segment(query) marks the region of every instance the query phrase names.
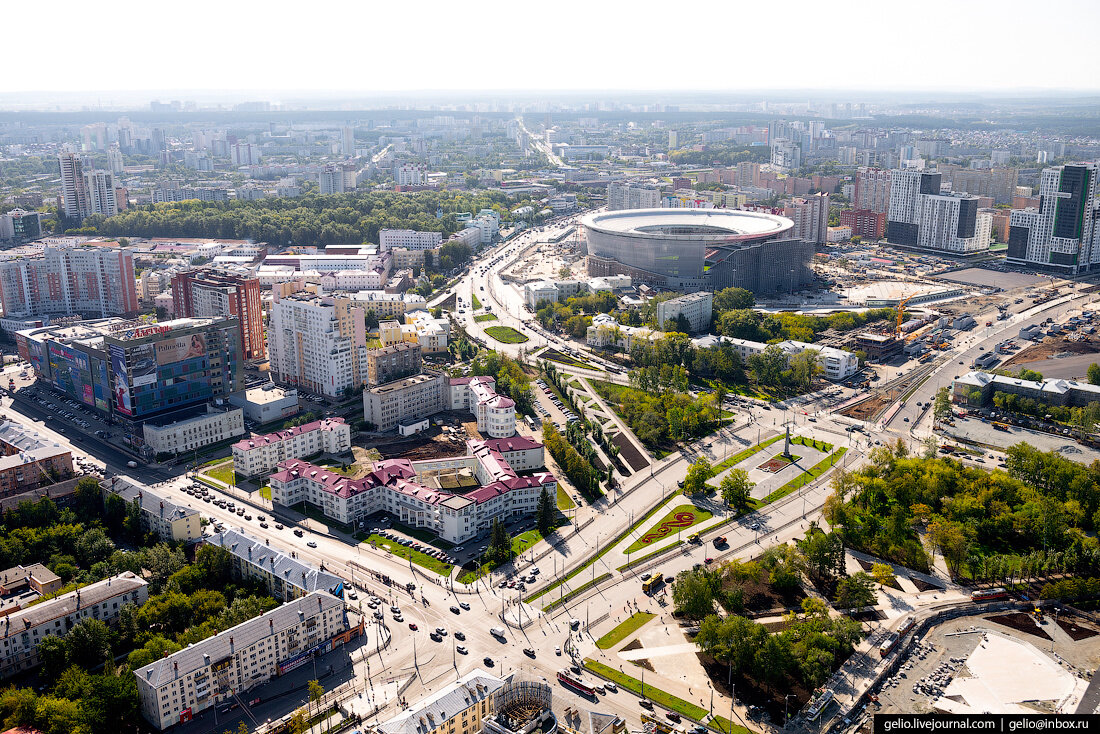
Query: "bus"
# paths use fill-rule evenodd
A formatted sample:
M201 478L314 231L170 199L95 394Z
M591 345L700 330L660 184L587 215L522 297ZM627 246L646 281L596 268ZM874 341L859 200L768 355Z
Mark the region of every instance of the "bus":
M1010 431L1010 427L1007 423L1001 422L992 422L992 427L997 430L1008 432Z
M660 587L664 583L663 576L659 574L657 574L642 582L642 588L644 593L648 594Z
M995 587L995 588L973 591L970 598L974 602L982 602L1008 598L1008 594L1007 590L1001 587Z
M557 679L562 685L590 698L595 698L596 694L595 690L586 684L568 670L560 670L557 675Z

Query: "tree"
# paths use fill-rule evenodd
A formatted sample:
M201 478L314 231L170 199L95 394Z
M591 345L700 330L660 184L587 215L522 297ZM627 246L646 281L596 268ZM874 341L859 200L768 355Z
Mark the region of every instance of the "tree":
M705 457L701 456L688 468L683 484L683 490L684 494L699 494L705 492L707 488L707 481L713 476L714 472L711 464Z
M504 525L499 519L494 519L491 526L490 541L487 550L487 555L491 558L502 561L508 558L511 552L511 541Z
M720 486L721 495L729 506L739 510L748 506L751 498L751 491L755 484L750 480L746 471L742 469L736 468L729 471L721 481Z
M38 653L42 664L41 674L44 679L50 681L56 680L69 665L69 647L65 639L55 635L49 635L38 644Z
M673 600L677 611L690 619L702 619L714 612L714 600L720 588L721 580L718 574L705 568L697 570L687 570L679 573L673 586L672 591Z
M309 728L307 719L305 714L299 710L291 717L288 723L288 727L290 734L303 734Z
M812 384L814 379L823 373L824 369L822 365L819 351L814 349L806 349L790 357L789 363L789 373L792 384L803 390L808 389Z
M742 309L752 309L755 305L755 297L752 291L736 287L731 287L720 290L714 294L713 305L713 310L717 313L733 310Z
M841 579L837 585L837 590L835 598L835 602L838 607L847 609L865 607L875 604L876 596L873 587L874 581L870 575L861 571L851 576Z
M1096 385L1100 385L1100 364L1095 363L1091 363L1087 370L1087 379L1090 384Z
M798 546L805 560L808 575L820 586L831 587L833 581L844 571L844 548L842 539L836 532L824 533L814 523L805 533L805 539L798 542Z
M763 644L768 635L767 630L761 625L742 616L732 615L722 618L712 614L703 620L695 640L700 649L723 661L732 668L732 673L739 674L750 669L753 663L755 653Z
M69 655L71 662L86 669L90 669L102 663L106 657L110 656L110 647L111 633L105 623L97 619L89 619L80 620L69 632L66 638L69 648Z
M950 389L946 386L939 389L935 396L933 411L934 420L938 422L950 417L951 413Z
M324 689L317 680L310 680L308 683L308 692L311 710L311 717L312 719L314 705L324 696Z
M871 571L871 575L880 586L885 586L890 585L894 582L895 576L891 565L883 563L873 563Z
M537 506L537 525L540 533L544 538L550 533L553 527L554 515L554 507L547 489L543 487L540 493Z
M952 574L956 574L969 555L970 544L963 526L959 522L949 521L937 517L929 523L927 535L930 544L934 550L938 549Z

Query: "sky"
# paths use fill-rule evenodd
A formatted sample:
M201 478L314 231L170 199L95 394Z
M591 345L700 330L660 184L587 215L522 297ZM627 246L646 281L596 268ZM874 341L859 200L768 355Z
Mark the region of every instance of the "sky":
M911 0L697 0L690 2L667 0L446 0L312 0L189 0L185 4L127 0L93 4L82 0L56 0L48 5L53 21L39 33L7 33L0 54L6 71L0 91L311 90L317 93L422 90L709 90L732 91L814 89L886 91L921 90L1096 90L1100 80L1091 53L1100 21L1099 0Z

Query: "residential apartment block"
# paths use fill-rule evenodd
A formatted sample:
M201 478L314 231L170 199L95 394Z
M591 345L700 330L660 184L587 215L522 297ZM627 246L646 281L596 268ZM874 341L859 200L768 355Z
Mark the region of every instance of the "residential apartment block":
M688 331L692 333L709 330L711 325L713 304L713 293L702 291L658 302L656 313L657 323L660 328L664 328L668 321L677 321L682 315L687 321L689 326Z
M366 365L367 385L375 386L403 378L419 372L422 364L421 349L419 344L403 341L382 347L366 351Z
M205 542L225 549L231 557L234 576L239 579L260 580L271 596L283 602L290 601L320 590L337 597L343 597L344 583L340 577L317 569L291 556L289 552L276 548L238 528L226 530L209 537Z
M47 486L73 475L72 455L70 449L18 423L3 420L0 424L0 498L30 491L43 486Z
M118 248L95 247L46 247L40 255L23 257L0 261L0 297L6 317L80 314L90 318L131 314L141 310L137 295L132 252Z
M235 472L247 478L270 472L282 461L292 458L310 457L320 453L340 454L350 450L350 426L340 417L333 417L263 435L255 435L237 442L232 447Z
M237 408L228 410L209 405L203 413L190 417L168 422L158 421L147 421L142 425L146 452L152 458L166 454L177 455L241 436L245 432L243 410Z
M890 202L887 214L886 235L891 244L965 253L985 251L989 247L992 219L988 214L979 213L980 201L977 196L941 194L941 174L914 170L892 170L891 175Z
M309 662L314 654L326 652L349 639L348 624L342 600L319 591L286 603L277 608L167 656L135 671L143 717L161 731L174 724L190 721L193 716L225 701L234 700L240 694Z
M505 686L504 681L479 668L464 675L457 680L377 726L379 734L480 734L491 731L485 726L491 722L491 716L498 710L497 695ZM498 726L491 734L504 730Z
M661 191L658 187L632 182L613 182L608 184L607 194L609 211L633 209L659 208L661 199Z
M261 289L259 279L245 273L222 269L201 269L182 272L173 276L171 282L174 312L178 316L207 318L235 316L239 319L242 344L241 353L246 360L261 359L266 355L264 336L264 317L260 297Z
M1039 206L1011 211L1007 256L1009 262L1047 267L1070 273L1090 271L1100 267L1100 229L1097 225L1100 209L1099 167L1095 162L1045 168L1040 177Z
M117 621L121 608L129 604L141 605L148 600L147 582L130 572L120 574L26 608L18 610L0 619L0 677L6 677L35 667L40 664L38 649L41 642L51 636L64 637L77 624L87 619L96 619L111 625Z
M361 372L367 349L366 345L365 308L352 299L322 296L306 293L297 293L275 301L271 308L268 331L268 346L271 376L276 381L332 397L342 396L346 390L356 388L363 384L365 376Z
M190 542L202 538L200 514L196 509L177 504L172 500L146 485L124 476L115 476L101 481L100 486L105 499L111 495L117 495L128 505L136 500L140 508L143 528L158 535L163 541L180 542Z

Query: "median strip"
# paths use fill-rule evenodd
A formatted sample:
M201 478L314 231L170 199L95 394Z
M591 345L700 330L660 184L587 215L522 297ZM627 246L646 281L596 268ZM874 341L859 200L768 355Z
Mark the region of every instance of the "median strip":
M586 669L598 676L611 681L624 688L651 700L655 703L678 713L700 723L708 714L708 710L648 684L643 685L640 680L587 657L583 664Z
M609 632L596 641L597 648L606 649L610 649L657 616L649 612L635 612L629 617Z

